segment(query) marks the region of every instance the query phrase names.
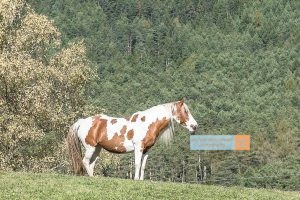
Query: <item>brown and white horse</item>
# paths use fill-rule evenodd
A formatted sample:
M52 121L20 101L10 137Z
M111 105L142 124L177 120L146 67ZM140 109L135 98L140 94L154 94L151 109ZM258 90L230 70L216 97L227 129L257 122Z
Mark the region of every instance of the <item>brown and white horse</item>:
M94 166L101 149L103 148L112 153L126 153L134 151L135 157L135 180L144 180L144 171L148 155L149 149L154 145L158 138L167 143L171 140L174 132L174 127L173 122L174 120L186 128L191 132L195 131L197 127L197 123L191 114L186 104L182 100L180 101L159 105L158 105L144 111L135 112L130 118L120 118L110 117L103 114L90 117L83 119L79 119L76 123L72 125L68 134L67 138L69 153L72 159L73 168L76 174L83 174L83 166L84 166L89 176L93 176ZM82 160L80 142L82 143L86 150Z

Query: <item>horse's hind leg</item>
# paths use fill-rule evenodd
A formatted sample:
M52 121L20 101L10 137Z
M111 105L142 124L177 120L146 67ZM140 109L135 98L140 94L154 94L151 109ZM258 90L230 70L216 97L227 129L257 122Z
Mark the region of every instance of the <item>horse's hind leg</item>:
M94 147L89 145L86 149L85 155L83 159L83 165L84 165L89 176L93 176L93 174L95 163L99 154L101 147L98 146Z
M92 175L93 175L95 164L98 158L100 152L102 148L98 145L97 145L93 154L90 160L90 171Z

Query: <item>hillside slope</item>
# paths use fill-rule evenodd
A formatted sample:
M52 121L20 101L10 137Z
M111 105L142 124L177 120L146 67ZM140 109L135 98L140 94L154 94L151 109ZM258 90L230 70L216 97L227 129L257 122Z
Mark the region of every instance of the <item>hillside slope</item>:
M120 179L97 177L92 178L86 177L79 177L66 175L52 174L15 173L12 172L0 172L0 199L274 199L300 199L300 194L296 192L285 192L277 190L254 189L235 187L226 187L202 185L190 184L181 184L157 182L124 180Z

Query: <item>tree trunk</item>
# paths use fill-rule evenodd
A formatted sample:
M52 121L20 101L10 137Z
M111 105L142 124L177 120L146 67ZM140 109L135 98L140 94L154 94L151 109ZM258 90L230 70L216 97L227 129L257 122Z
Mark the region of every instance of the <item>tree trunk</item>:
M186 182L185 181L185 162L183 159L182 166L182 183Z
M199 181L197 182L201 182L203 180L201 166L201 156L199 151L198 158L198 173L199 175L197 180Z
M130 167L129 178L132 179L133 179L133 160L131 157L130 162Z
M141 0L138 0L137 3L137 8L138 16L141 17L142 15L142 5Z
M132 38L132 34L130 33L129 32L128 39L127 52L128 54L132 54L132 42L133 42Z
M205 165L203 168L203 182L205 183L206 182L206 178L207 174L207 172L206 174L207 169Z

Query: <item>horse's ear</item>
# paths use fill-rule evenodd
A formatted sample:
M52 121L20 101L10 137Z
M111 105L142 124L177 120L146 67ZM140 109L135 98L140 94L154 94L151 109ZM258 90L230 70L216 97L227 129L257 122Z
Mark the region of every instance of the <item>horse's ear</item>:
M179 104L181 107L184 103L186 99L184 96L179 102Z

